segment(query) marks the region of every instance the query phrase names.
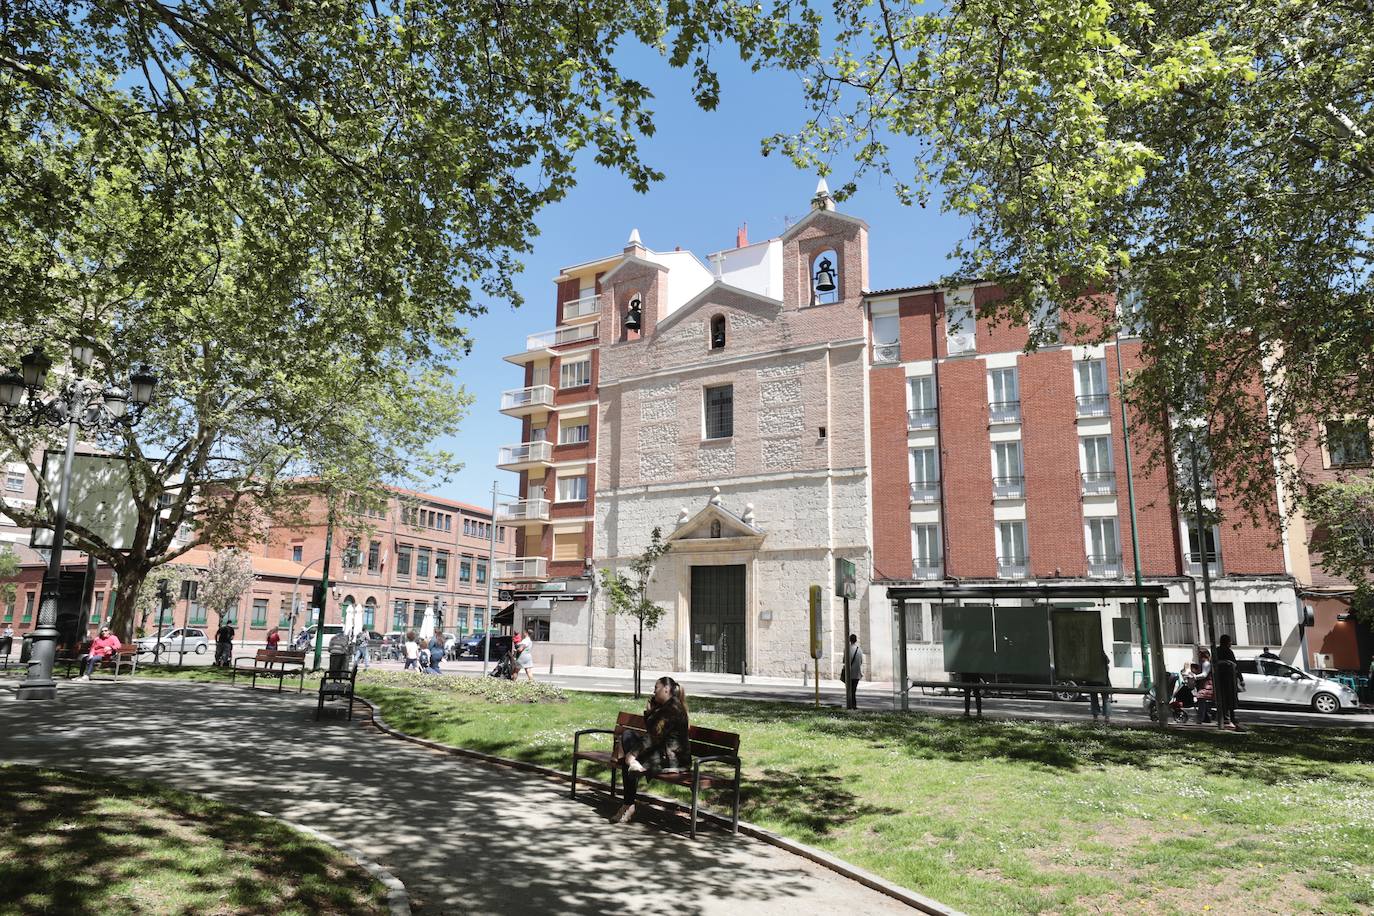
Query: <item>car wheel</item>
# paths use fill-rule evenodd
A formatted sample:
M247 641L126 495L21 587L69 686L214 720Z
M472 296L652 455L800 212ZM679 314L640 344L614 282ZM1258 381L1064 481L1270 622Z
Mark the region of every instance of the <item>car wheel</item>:
M1323 692L1316 695L1312 701L1312 706L1318 713L1329 714L1338 712L1340 708L1339 700L1332 694Z
M1055 699L1066 702L1079 700L1083 695L1073 688L1077 686L1071 681L1064 681L1057 684L1053 694Z
M195 650L197 655L202 655L206 653L207 649L207 644L201 643Z

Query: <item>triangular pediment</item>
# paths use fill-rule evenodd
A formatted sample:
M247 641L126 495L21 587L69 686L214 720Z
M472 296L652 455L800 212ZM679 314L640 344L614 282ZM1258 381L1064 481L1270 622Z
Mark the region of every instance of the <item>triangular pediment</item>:
M659 272L668 273L668 267L635 255L627 255L615 267L601 276L599 281L603 289L608 287L614 277L624 271L634 268L652 269Z
M729 307L772 320L780 313L784 302L716 280L658 324L654 333L666 330L692 313L707 307Z
M832 210L813 209L807 215L787 229L780 237L785 242L795 237L808 227L816 223L835 222L847 227L860 227L867 230L868 226L865 220Z
M742 519L719 504L712 502L692 517L681 523L666 540L678 547L700 547L718 544L725 546L757 546L766 535L764 531Z

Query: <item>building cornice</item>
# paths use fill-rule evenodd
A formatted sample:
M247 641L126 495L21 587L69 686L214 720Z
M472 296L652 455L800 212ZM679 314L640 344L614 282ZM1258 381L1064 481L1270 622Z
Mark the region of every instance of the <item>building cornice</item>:
M797 347L788 347L750 353L734 357L713 360L690 365L658 370L613 380L599 380L598 385L600 389L605 389L636 382L676 375L683 375L705 370L710 371L723 366L740 365L774 358L784 355L810 353L854 348L865 346L865 341L862 337L848 340L830 341Z

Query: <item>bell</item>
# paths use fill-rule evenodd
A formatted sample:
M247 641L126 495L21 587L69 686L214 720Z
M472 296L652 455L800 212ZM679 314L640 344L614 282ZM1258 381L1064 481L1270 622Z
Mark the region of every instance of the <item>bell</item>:
M631 301L629 309L624 321L624 328L628 331L640 331L642 320L640 299L636 298Z
M822 258L820 262L818 270L815 275L815 289L820 292L828 292L832 291L836 288L835 275L831 262L828 258Z

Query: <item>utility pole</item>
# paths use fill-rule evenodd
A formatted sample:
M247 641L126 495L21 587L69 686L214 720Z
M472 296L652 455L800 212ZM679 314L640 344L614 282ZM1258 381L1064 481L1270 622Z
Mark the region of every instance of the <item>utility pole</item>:
M486 629L483 635L483 676L487 675L490 658L490 635L494 617L493 596L496 571L495 566L496 520L498 492L498 481L492 481L492 497L491 524L489 530L489 550L487 574L487 605L484 625Z
M1124 393L1124 375L1121 353L1119 330L1115 342L1116 357L1118 372L1118 399L1120 403L1130 525L1133 553L1134 581L1136 587L1140 588L1142 584L1136 505L1134 491L1129 421ZM1153 632L1146 626L1145 605L1144 599L1137 595L1136 599L1137 621L1142 643L1141 648L1143 683L1152 683L1151 661L1148 632Z
M1212 660L1213 681L1215 685L1217 674L1217 647L1209 565L1209 554L1206 537L1207 529L1205 525L1196 437L1196 430L1190 430L1190 440L1191 466L1195 500L1195 522L1204 590L1205 608L1205 617L1209 650ZM1216 726L1219 731L1222 727L1224 718L1219 711L1216 717Z
M318 598L318 617L316 631L313 668L318 671L321 666L323 639L323 630L329 589L330 563L334 522L334 511L333 494L331 490L327 495L327 524L325 550L323 559L322 578Z

